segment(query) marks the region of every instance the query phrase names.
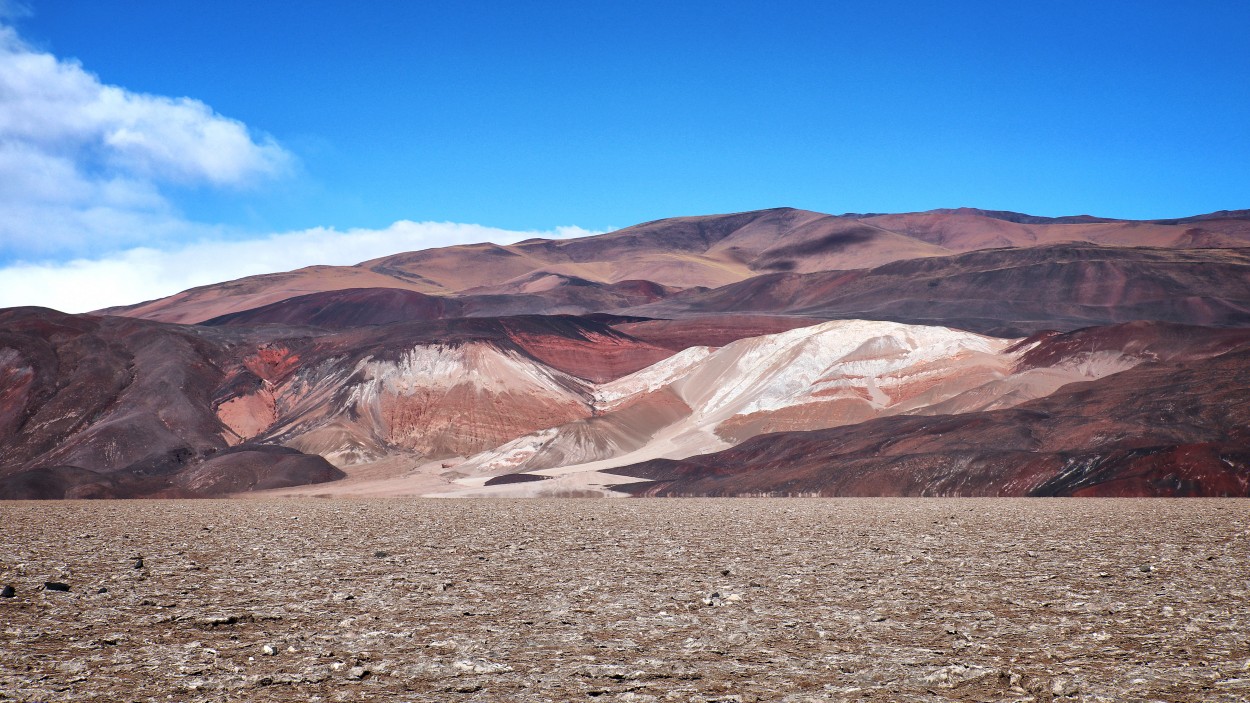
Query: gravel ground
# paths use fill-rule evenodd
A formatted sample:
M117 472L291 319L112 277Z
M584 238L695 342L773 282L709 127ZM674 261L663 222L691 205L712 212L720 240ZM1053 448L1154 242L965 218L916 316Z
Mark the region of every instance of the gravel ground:
M1250 701L1250 500L761 500L310 500L0 503L0 583L16 593L0 600L0 700L47 701L1078 701ZM46 590L45 582L64 582L69 591Z

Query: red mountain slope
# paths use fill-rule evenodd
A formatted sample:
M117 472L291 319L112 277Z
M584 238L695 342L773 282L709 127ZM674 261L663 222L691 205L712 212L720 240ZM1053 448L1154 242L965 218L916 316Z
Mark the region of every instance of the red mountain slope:
M483 450L537 429L591 415L586 379L609 380L668 356L671 351L616 332L602 323L570 317L477 318L360 328L333 333L298 327L234 328L187 327L119 317L73 316L36 308L0 310L0 497L205 495L325 481L344 476L322 457L343 461L404 451L430 457Z
M278 470L270 470L271 450L239 447L226 462L217 453L227 449L223 425L213 412L213 397L226 376L221 366L229 360L222 342L193 330L139 320L66 315L38 308L0 310L0 406L0 497L69 497L214 494L223 485L241 487L297 485L340 478L342 474L320 457L286 453ZM189 471L197 472L197 484L189 486L180 479ZM253 480L263 464L265 478Z
M835 496L1003 496L1116 495L1131 496L1250 495L1250 333L1137 324L1050 337L1026 355L1023 365L1097 348L1134 346L1161 359L1090 382L1070 384L1049 396L1010 409L926 417L894 416L827 430L761 435L729 450L678 461L656 460L610 471L652 481L623 487L639 495L706 495L809 494Z

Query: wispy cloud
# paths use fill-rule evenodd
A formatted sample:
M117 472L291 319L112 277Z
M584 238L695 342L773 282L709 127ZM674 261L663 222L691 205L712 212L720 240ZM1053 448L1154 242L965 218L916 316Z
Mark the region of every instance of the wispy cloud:
M165 296L199 285L313 265L346 265L402 251L485 241L508 243L535 236L558 238L591 233L574 227L522 232L468 224L400 221L382 230L319 228L243 239L221 227L187 221L167 196L168 188L187 185L238 189L285 173L294 157L271 138L253 133L243 122L220 115L200 100L142 94L105 83L78 63L29 47L12 27L0 22L0 263L0 306L41 305L69 312L82 312ZM20 0L0 0L0 21L30 14Z
M190 236L207 236L212 228L185 221L161 191L171 185L203 185L211 187L242 187L285 172L293 157L272 138L253 134L242 122L218 114L200 100L142 94L104 83L76 62L30 48L12 27L0 24L0 260L61 255L67 252L102 252L112 248ZM0 19L21 15L24 4L0 0Z
M83 312L115 305L128 304L169 295L191 287L252 275L321 264L346 265L403 251L486 241L505 244L533 237L562 238L595 234L577 227L562 227L547 231L515 231L470 224L399 221L382 230L356 229L345 231L322 228L280 234L244 241L205 240L167 250L144 247L130 249L111 256L58 263L18 264L0 268L0 307L39 305L69 312Z

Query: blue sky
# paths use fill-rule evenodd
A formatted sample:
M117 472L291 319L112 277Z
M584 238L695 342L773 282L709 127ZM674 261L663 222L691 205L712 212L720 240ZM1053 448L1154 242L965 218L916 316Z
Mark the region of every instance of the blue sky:
M147 2L0 0L7 62L0 67L0 305L36 302L89 309L88 301L37 299L30 291L69 281L111 305L223 278L314 263L350 263L393 250L488 238L580 234L667 216L724 212L788 205L827 212L903 211L969 206L1051 215L1080 214L1149 219L1250 206L1249 4L1241 3L1044 2L576 3ZM55 176L74 181L73 196L50 192ZM44 99L47 84L69 85L57 102ZM226 254L209 266L201 260L219 243Z

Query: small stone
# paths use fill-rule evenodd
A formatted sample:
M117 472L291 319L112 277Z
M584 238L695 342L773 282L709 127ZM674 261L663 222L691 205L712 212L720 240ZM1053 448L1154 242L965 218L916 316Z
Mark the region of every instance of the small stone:
M488 674L495 674L513 671L512 667L506 664L490 661L483 659L476 659L474 660L459 660L453 663L453 666L457 671L465 673Z
M108 592L108 588L106 587L100 587L97 591L98 594L103 594Z
M16 592L13 586L9 585L6 585L0 588L0 598L13 598Z
M64 582L50 581L44 583L44 590L49 591L67 592L70 590L70 586Z
M1079 688L1074 681L1064 678L1057 678L1052 681L1051 690L1052 695L1056 697L1063 697L1075 695L1079 692Z
M389 556L388 552L383 550L375 551L373 556L377 558L385 558Z
M272 656L276 654L277 650L273 646L269 644L265 644L262 648L262 653L267 656Z
M348 670L347 678L351 680L362 680L370 674L369 670L361 666L355 666Z
M142 558L138 558L134 563L133 568L136 569L140 569L144 568L144 562Z
M1139 567L1139 570L1144 573L1148 573L1153 572L1154 568L1151 564L1146 564Z

